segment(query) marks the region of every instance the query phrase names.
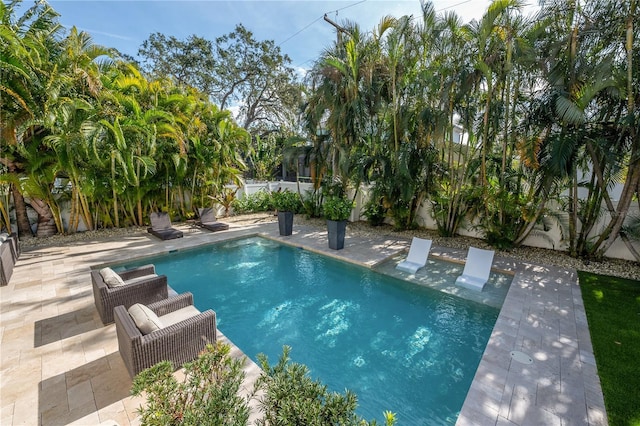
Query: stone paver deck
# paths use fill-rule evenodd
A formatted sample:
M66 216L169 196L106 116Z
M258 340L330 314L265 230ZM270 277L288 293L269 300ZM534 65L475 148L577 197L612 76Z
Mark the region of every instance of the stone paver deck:
M131 381L119 355L114 325L103 326L94 307L89 271L93 267L244 236L258 234L370 267L394 256L408 247L408 241L386 237L355 238L348 235L345 248L337 252L327 249L326 231L295 226L292 237L278 237L276 223L238 227L232 226L229 231L213 233L184 227L185 238L163 242L147 234L135 234L125 238L84 242L23 252L8 286L0 288L0 425L92 425L114 421L122 426L140 424L136 411L142 401L130 396ZM607 420L583 305L575 271L541 265L530 264L497 257L494 262L494 268L514 273L514 278L457 422L461 425L607 425ZM430 254L460 261L464 261L465 251L433 247ZM522 364L511 357L511 351L520 351L530 357L531 364ZM249 382L260 374L257 366L249 361L246 367Z

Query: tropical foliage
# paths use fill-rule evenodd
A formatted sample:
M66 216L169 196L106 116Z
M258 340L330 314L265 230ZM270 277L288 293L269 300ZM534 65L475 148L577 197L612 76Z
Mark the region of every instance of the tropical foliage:
M88 35L73 28L65 35L57 21L57 14L44 2L38 2L20 17L14 16L21 2L3 3L0 7L2 35L0 63L2 73L0 106L2 138L0 158L3 166L2 183L11 190L19 231L23 237L31 234L24 196L38 215L37 235L76 230L81 220L88 229L115 226L142 225L151 210L164 209L183 217L222 193L226 184L240 182L250 144L249 133L236 124L228 111L222 111L196 90L171 79L149 79L136 66L121 59L116 52L94 45ZM66 227L61 216L60 203L69 203L71 214ZM3 216L3 228L8 225Z
M246 194L240 198L236 198L232 204L234 211L240 214L249 213L264 212L274 210L273 200L270 192L262 190L251 194Z
M239 181L249 164L251 178L268 179L281 162L306 163L315 189L303 202L308 215L321 215L324 194L334 193L327 185L339 187L337 196L368 185L372 199L366 210L378 223L389 217L399 230L422 225L417 219L428 210L442 236L455 235L462 227L479 229L491 244L505 248L521 245L531 234L543 236L551 224L559 227L572 256L601 257L619 237L640 261L631 241L634 225L627 220L629 209L639 202L640 162L640 49L637 0L545 0L535 16L524 16L519 0L495 0L480 20L464 23L453 12L437 13L430 2L422 3L422 16L386 17L368 32L347 21L341 36L320 55L302 84L297 83L288 58L272 41L258 41L243 25L211 42L194 36L183 40L155 33L142 46L143 71L110 49L94 45L84 32L61 30L55 11L41 1L17 18L17 1L1 4L0 102L2 185L0 216L6 228L11 200L21 234L30 233L25 198L38 214L38 233L73 231L82 223L89 228L143 224L150 209L162 208L182 217L212 199L236 203L225 185ZM224 108L238 106L240 127ZM70 206L71 218L62 219L62 206Z
M520 13L523 4L515 0L495 0L481 19L464 25L454 13L436 14L431 3L424 2L422 17L385 17L372 32L364 32L356 24L346 23L343 39L326 50L311 71L304 119L317 157L326 159L318 173L331 175L346 186L357 188L364 182L373 186L374 202L367 209L388 214L399 228L415 227L418 210L428 206L442 236L455 235L462 224L482 230L489 242L499 247L519 246L528 236L546 229L553 219L565 233L571 255L601 257L619 235L638 259L623 227L628 210L638 193L640 148L638 104L640 83L638 27L639 14L636 0L596 1L544 1L537 16L527 18ZM611 192L616 181L624 185L616 206ZM604 231L596 233L594 227L606 211Z

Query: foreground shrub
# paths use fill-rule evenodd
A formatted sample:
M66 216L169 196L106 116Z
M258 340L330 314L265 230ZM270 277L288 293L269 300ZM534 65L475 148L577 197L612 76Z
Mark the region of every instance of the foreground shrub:
M248 424L249 411L246 399L237 395L245 376L242 367L243 361L230 358L230 346L218 343L214 345L209 344L197 359L184 365L186 377L180 382L174 377L172 362L164 361L143 371L134 378L132 392L133 396L146 395L146 405L139 409L142 425L191 425L244 426Z
M266 356L262 354L258 356L263 373L256 383L256 390L262 390L264 394L260 401L261 411L265 416L256 423L262 426L283 426L294 425L317 426L335 425L372 426L377 424L375 420L369 422L356 415L357 396L348 390L343 394L328 391L326 386L319 381L310 378L308 368L304 365L291 362L289 356L290 348L285 346L281 358L275 366L271 367ZM395 422L395 416L391 413L385 412L386 426L392 426Z
M280 361L273 367L269 367L267 356L259 355L262 373L256 382L253 394L243 398L238 393L245 377L242 367L244 361L230 358L230 346L218 343L206 347L196 360L184 365L185 377L179 382L173 374L173 367L170 362L165 361L143 371L134 378L132 392L134 396L144 395L147 403L138 410L141 415L141 424L154 426L177 425L248 426L249 414L248 402L257 394L258 409L263 417L254 423L260 426L288 426L293 425L316 426L376 426L376 420L369 422L356 415L357 397L348 390L343 394L331 392L318 380L311 380L306 366L290 362L289 356L290 348L285 346ZM385 411L385 425L390 426L395 424L395 415Z

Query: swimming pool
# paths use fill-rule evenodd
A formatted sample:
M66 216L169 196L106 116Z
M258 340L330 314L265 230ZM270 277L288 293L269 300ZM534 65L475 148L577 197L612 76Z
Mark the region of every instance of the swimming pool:
M467 301L363 268L262 238L254 237L169 254L123 265L129 267L146 263L155 263L158 273L167 275L171 286L178 292L191 291L200 310L214 308L218 317L218 328L248 356L255 361L257 353L265 353L274 364L282 352L283 345L292 346L291 359L306 364L314 377L319 378L333 390L341 392L348 388L358 395L358 413L366 418L382 420L383 410L397 412L398 425L454 424L474 375L498 314L498 309Z

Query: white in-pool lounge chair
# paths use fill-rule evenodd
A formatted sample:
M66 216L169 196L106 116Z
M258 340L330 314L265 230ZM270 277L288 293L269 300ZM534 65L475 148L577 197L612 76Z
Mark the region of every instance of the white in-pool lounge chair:
M463 272L456 280L456 285L473 290L481 291L489 278L494 255L494 250L486 250L473 247L469 247L467 258Z
M411 273L415 273L419 269L425 266L427 261L430 249L432 244L432 240L430 240L413 237L408 255L405 260L399 263L395 268Z

